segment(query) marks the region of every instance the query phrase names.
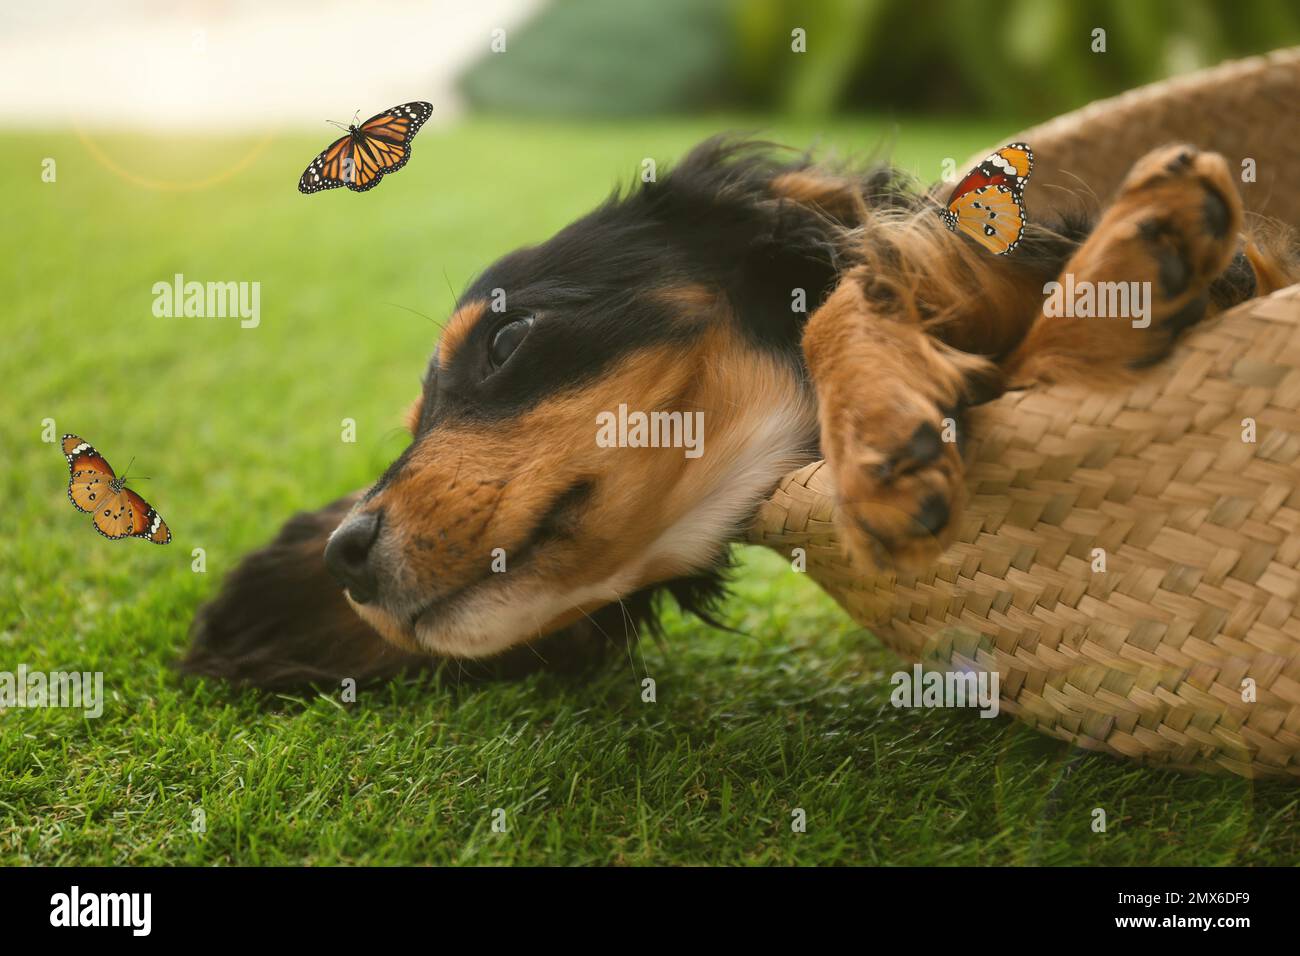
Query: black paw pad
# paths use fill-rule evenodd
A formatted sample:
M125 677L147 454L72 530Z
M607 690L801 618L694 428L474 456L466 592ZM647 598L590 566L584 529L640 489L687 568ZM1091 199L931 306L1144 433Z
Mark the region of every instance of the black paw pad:
M1159 277L1162 289L1165 295L1169 297L1175 297L1187 289L1190 278L1190 269L1188 264L1182 256L1174 250L1166 247L1159 256Z
M1173 232L1168 223L1158 219L1148 219L1139 225L1139 235L1151 248L1151 253L1157 261L1158 277L1163 293L1170 297L1176 296L1185 290L1190 280L1190 266L1178 252L1171 240Z
M1230 219L1230 215L1227 203L1221 195L1215 190L1207 189L1203 205L1203 212L1207 228L1213 237L1220 239L1227 235Z
M1193 148L1187 147L1180 150L1166 166L1167 172L1174 174L1179 174L1184 172L1191 167L1193 159L1195 158L1196 152Z
M950 508L946 498L936 493L929 496L923 501L915 518L916 523L927 533L936 534L946 526L950 517Z
M1187 289L1191 279L1191 267L1185 258L1173 244L1162 240L1164 229L1159 223L1147 223L1142 229L1144 236L1154 245L1153 254L1157 261L1158 277L1163 294L1167 297L1176 297Z
M896 457L910 460L918 464L927 464L939 458L943 450L943 443L938 429L932 424L928 422L924 422L916 428L911 437Z

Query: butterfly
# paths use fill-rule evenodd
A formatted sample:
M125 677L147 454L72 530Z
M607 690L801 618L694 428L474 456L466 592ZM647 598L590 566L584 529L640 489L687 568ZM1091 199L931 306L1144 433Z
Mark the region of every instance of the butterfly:
M118 478L107 460L78 435L63 435L62 449L69 465L70 477L68 491L69 500L82 512L94 512L93 525L99 533L111 539L140 536L160 545L171 542L171 532L157 512L134 491L125 487L126 477Z
M301 176L298 186L299 191L307 194L343 186L357 192L366 191L377 185L385 173L399 170L409 160L412 139L434 110L430 103L418 101L400 105L372 117L358 126L355 122L347 128L347 134L334 142L313 160Z
M994 152L969 172L954 189L942 214L943 221L952 232L960 231L973 238L996 255L1008 254L1018 246L1024 233L1025 215L1022 194L1033 165L1033 152L1026 143L1013 143Z

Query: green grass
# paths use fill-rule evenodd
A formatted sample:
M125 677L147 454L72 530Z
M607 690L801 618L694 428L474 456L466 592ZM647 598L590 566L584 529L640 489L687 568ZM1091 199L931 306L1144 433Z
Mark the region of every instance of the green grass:
M556 127L480 123L422 132L410 166L373 193L300 197L293 188L301 169L327 137L178 143L125 135L11 134L0 137L8 226L1 232L0 465L0 668L103 670L109 699L99 720L61 709L0 713L0 862L45 864L614 863L1178 864L1293 863L1300 858L1295 789L1222 777L1191 777L1084 755L1005 719L891 708L886 691L896 660L772 553L747 552L724 617L738 635L672 617L664 645L648 643L584 680L551 676L474 687L432 680L364 688L355 705L316 695L268 698L177 678L171 670L195 608L218 587L221 576L290 514L366 484L402 448L398 413L412 397L437 329L401 306L439 318L473 272L516 244L542 239L633 175L645 155L667 160L724 122ZM175 529L169 547L101 539L65 499L66 470L57 448L40 440L43 418L94 441L120 469L134 455L143 490ZM245 331L232 319L155 319L150 286L178 272L192 279L261 281L262 325ZM1004 130L905 123L894 156L930 179L944 155L960 159ZM880 123L832 126L825 143L865 151L889 136ZM195 191L148 188L141 180L211 180L256 149L238 173ZM819 130L779 125L768 135L807 145ZM658 703L641 703L640 679L656 678ZM342 418L358 422L358 442L340 442ZM42 158L57 160L57 182L40 181ZM790 832L794 807L807 811L807 833ZM206 549L207 573L191 571L191 549ZM1106 809L1108 832L1090 830L1095 807ZM507 833L491 832L493 809L506 810ZM206 834L190 832L195 807L206 813ZM115 175L102 156L137 178Z

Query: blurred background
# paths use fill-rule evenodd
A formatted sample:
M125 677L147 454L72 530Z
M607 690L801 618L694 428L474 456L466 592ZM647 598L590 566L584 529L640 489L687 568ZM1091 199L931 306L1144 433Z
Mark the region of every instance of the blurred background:
M76 123L214 127L274 125L350 118L350 109L420 96L435 102L444 123L466 111L536 117L623 118L720 112L802 116L844 113L978 114L1014 120L1041 118L1143 83L1233 57L1300 42L1300 6L1290 0L1089 0L1048 4L1039 0L454 0L49 0L38 4L4 4L0 21L0 120L41 125ZM1093 49L1096 28L1106 29L1104 55ZM804 30L804 52L792 51L794 29Z
M1297 42L1300 37L1300 5L1279 0L1096 0L1071 3L1018 0L661 0L657 3L562 0L536 10L517 34L527 51L503 68L481 59L464 73L459 87L474 108L544 114L619 116L738 109L780 114L872 113L882 110L943 115L969 110L993 117L1046 116L1073 108L1081 102L1239 55ZM809 55L792 55L792 28L804 29ZM1105 55L1093 51L1092 30L1107 29ZM621 42L602 42L602 36L620 36Z

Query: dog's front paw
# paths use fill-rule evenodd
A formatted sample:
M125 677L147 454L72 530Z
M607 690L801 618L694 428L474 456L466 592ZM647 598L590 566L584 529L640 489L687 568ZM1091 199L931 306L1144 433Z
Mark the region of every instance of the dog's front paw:
M877 569L918 567L941 552L946 532L960 506L957 494L962 468L956 441L944 441L949 428L940 410L911 410L889 421L876 414L834 430L838 435L828 455L834 473L838 494L838 521L845 544L860 562ZM911 428L909 436L899 442L895 435Z
M981 360L965 357L975 375L957 378L918 374L914 382L899 377L860 386L840 400L822 400L822 449L834 474L837 491L837 522L844 544L860 564L879 570L919 570L936 557L949 541L963 502L964 408L1001 392L999 375Z
M998 397L1006 388L1003 370L989 360L954 348L930 334L918 317L897 318L881 314L864 293L862 276L854 275L843 281L810 320L803 339L803 351L817 391L822 453L835 479L838 503L835 520L843 543L861 566L881 570L897 568L917 569L940 552L962 507L962 409Z

